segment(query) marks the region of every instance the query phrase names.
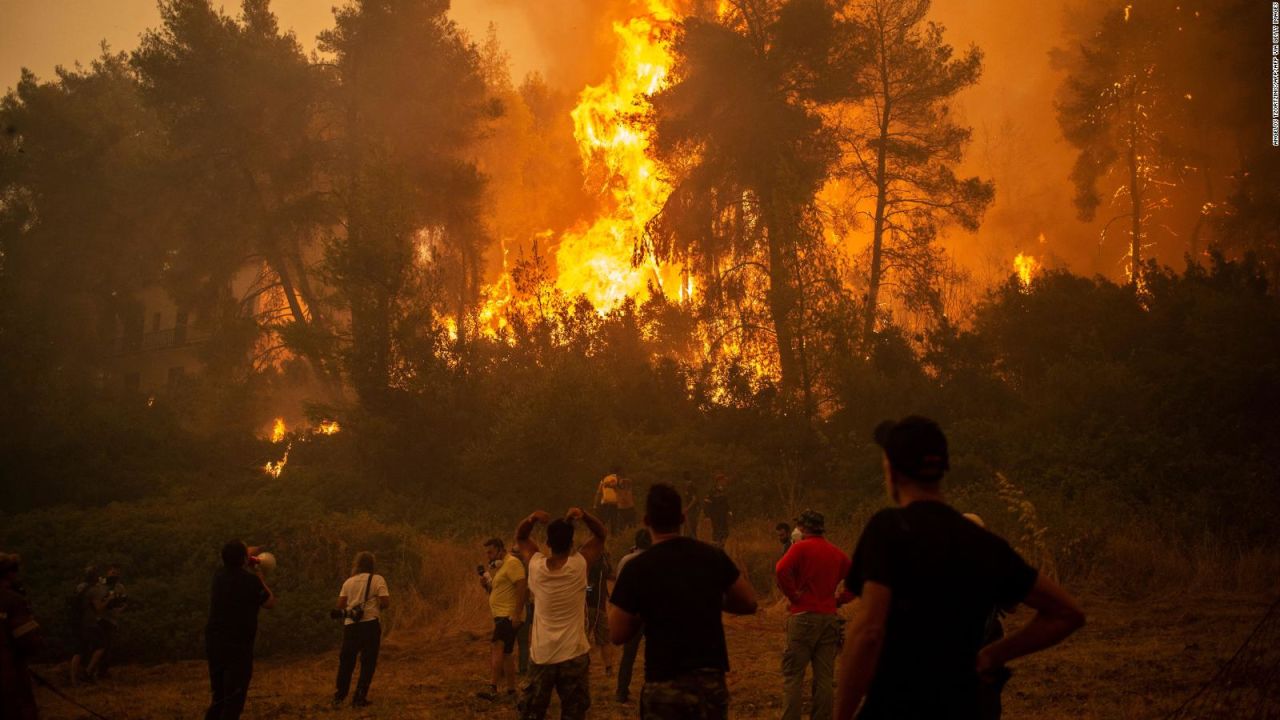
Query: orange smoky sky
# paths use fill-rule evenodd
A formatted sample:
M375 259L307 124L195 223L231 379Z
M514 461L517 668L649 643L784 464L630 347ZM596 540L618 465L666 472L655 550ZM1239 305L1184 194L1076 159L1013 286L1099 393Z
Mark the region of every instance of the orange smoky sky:
M1067 178L1074 155L1060 136L1052 102L1062 77L1050 67L1049 50L1062 43L1061 33L1066 17L1065 0L1038 2L1006 0L935 0L932 18L947 27L947 39L959 52L976 43L985 53L985 66L981 84L962 93L958 110L974 133L962 171L996 181L997 199L977 233L951 232L946 242L961 263L983 284L1012 272L1012 258L1020 251L1044 259L1049 266L1067 266L1079 273L1120 277L1124 246L1123 237L1100 245L1096 227L1076 221ZM451 14L474 39L482 41L491 22L511 59L512 75L518 80L529 72L540 72L551 84L574 93L606 75L614 48L611 22L645 6L634 0L455 0ZM93 60L104 40L114 50L133 50L142 31L160 24L155 0L0 0L0 84L12 88L25 66L44 79L51 76L55 67ZM276 0L271 4L283 27L292 30L306 50L314 50L316 35L331 25L333 0ZM224 11L236 13L238 2L222 2Z

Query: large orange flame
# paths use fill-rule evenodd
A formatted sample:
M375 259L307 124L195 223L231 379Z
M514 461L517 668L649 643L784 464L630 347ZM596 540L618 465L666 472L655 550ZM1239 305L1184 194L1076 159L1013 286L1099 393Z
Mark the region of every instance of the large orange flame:
M677 289L683 298L687 293L678 267L649 264L634 268L632 261L634 247L647 221L657 213L670 191L647 154L650 139L647 133L634 125L631 118L644 110L646 98L664 88L673 60L668 41L680 16L673 0L648 0L648 13L612 24L619 43L611 76L600 84L585 88L572 115L585 172L595 191L605 198L606 211L584 230L564 235L555 252L559 287L570 294L585 294L601 312L615 306L629 296L644 295L650 282L664 292Z
M1040 272L1040 264L1035 257L1021 253L1018 253L1013 262L1015 271L1019 279L1019 281L1024 291L1029 289L1035 276Z

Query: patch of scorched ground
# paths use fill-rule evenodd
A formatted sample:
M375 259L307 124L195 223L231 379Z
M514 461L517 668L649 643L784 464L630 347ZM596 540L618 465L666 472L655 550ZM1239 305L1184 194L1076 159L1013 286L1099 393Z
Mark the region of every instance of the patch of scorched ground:
M1005 690L1005 717L1042 719L1161 718L1215 673L1266 611L1268 597L1225 595L1121 601L1086 596L1089 625L1064 645L1014 664L1014 676ZM329 706L337 654L258 661L244 718L515 718L512 702L489 703L473 697L487 682L487 638L475 631L457 631L435 640L387 638L371 694L374 705L363 710ZM152 666L121 666L99 685L62 689L77 701L111 719L201 717L209 696L204 663L194 661ZM780 712L784 609L776 603L754 617L729 619L726 624L731 661L732 718L775 718ZM593 652L591 718L629 718L638 715L635 701L625 705L614 702L614 686ZM85 713L41 688L37 693L44 718L85 718ZM64 667L45 667L41 673L59 679ZM638 695L643 662L639 661L632 696ZM1027 620L1026 612L1009 619L1011 627ZM559 717L555 701L547 717Z

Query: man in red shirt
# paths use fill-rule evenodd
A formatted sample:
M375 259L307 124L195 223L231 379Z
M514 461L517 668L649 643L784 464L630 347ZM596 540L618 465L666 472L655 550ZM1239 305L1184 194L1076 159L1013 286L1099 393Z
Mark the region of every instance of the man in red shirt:
M837 588L850 571L849 556L824 538L825 524L823 515L813 510L805 510L796 521L802 536L775 565L776 583L789 601L789 614L786 627L787 645L782 664L785 686L783 720L800 720L805 666L813 664L812 716L814 720L831 720L834 702L834 669L840 633L837 608L852 598L847 592L837 593Z

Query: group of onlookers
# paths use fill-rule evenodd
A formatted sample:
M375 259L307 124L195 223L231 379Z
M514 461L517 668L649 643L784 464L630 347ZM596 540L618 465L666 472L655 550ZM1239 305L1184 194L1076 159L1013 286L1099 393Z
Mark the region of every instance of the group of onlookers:
M776 527L783 552L774 569L776 584L787 600L786 645L782 659L784 720L800 718L806 673L810 675L813 719L946 718L974 720L1000 717L1000 689L1010 677L1007 662L1058 643L1082 625L1085 617L1067 592L1026 563L1006 542L947 504L940 483L949 466L946 438L933 421L912 417L878 427L874 438L883 450L885 486L892 505L870 518L850 557L826 539L826 518L811 509ZM722 615L756 613L756 592L721 546L728 533L727 479L720 475L707 498L690 500L666 482L650 486L634 546L614 568L605 550L607 522L576 507L557 518L538 510L519 523L511 552L497 537L484 543L488 564L477 567L493 616L490 686L481 698L516 700L522 720L542 720L554 694L559 696L562 719L584 718L591 705L590 668L593 641L609 676L612 672L610 645L623 646L615 698L629 702L632 670L643 637L645 664L638 714L645 720L728 717L728 657ZM206 636L211 697L205 720L239 718L252 676L258 610L276 604L254 549L234 540L222 547L222 567L214 574ZM370 552L360 552L332 613L344 623L333 704L346 702L357 659L361 667L351 704L366 706L382 637L380 617L391 596ZM40 634L19 582L20 558L0 553L0 707L4 718L36 718L32 676L26 665ZM116 569L103 576L87 570L72 607L78 645L72 680L95 677L103 669L113 624L105 623L126 597ZM1005 635L999 617L1021 602L1036 612L1024 627ZM692 538L690 516L696 507L712 517L714 545ZM631 484L616 471L602 500L620 510ZM517 697L515 647L527 636L528 662L525 682ZM856 601L847 629L837 610ZM588 540L575 548L575 528L586 527ZM546 548L532 538L537 526L545 526Z
M1009 661L1056 644L1080 627L1085 618L1073 600L1054 582L1028 565L1004 540L986 531L976 517L963 515L946 503L940 482L950 466L945 436L933 421L912 417L878 427L875 436L883 451L885 487L893 504L870 519L850 556L825 539L826 518L811 509L776 527L783 553L775 565L775 581L787 601L786 645L782 659L784 720L800 717L807 673L811 680L811 715L816 720L859 718L997 718ZM720 480L703 503L682 498L674 486L662 483L649 487L643 522L649 532L619 564L612 593L600 599L601 576L591 574L604 555L605 523L575 507L559 519L539 510L517 527L517 549L529 569L528 588L534 604L530 675L519 702L521 720L543 719L553 693L560 697L562 718L583 718L591 705L589 673L593 624L588 612L607 600L608 640L624 647L617 698L628 701L630 662L643 635L646 673L638 712L644 720L727 717L730 697L724 674L730 669L721 614L752 614L757 606L755 591L723 549L688 536L691 509L712 510L711 497L724 495L726 483ZM998 618L1021 602L1036 611L1029 624L1005 636ZM576 551L573 546L574 523L586 524L590 539ZM534 526L547 525L547 551L530 539ZM852 601L857 603L847 627L838 610Z

